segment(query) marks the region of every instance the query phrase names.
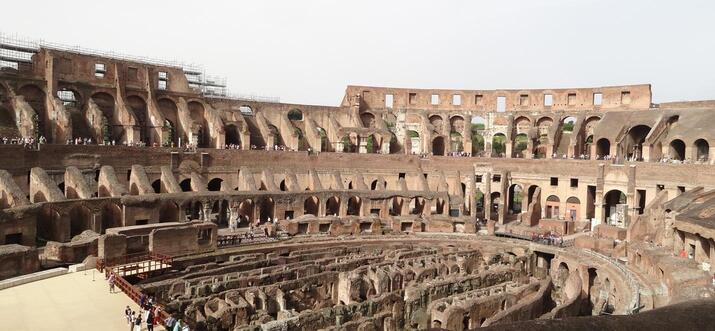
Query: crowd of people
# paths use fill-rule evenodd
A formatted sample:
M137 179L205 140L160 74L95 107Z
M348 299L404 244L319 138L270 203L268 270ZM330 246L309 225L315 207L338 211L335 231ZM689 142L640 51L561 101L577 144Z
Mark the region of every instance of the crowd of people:
M536 233L532 233L531 236L531 241L547 245L558 246L563 246L564 241L562 237L551 233L545 234Z
M4 145L22 145L26 148L39 148L39 145L46 144L46 138L43 136L39 136L39 138L31 137L3 137L0 139Z

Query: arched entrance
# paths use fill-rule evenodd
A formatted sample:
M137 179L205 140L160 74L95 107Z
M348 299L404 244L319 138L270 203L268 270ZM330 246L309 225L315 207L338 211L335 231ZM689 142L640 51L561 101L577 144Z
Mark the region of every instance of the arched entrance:
M624 222L628 207L627 206L627 197L625 193L619 190L609 190L604 196L604 214L608 224L617 225L624 225Z
M220 191L222 187L223 179L219 178L214 178L209 181L208 186L207 186L209 191Z
M580 206L580 200L576 197L571 197L567 198L566 205L566 216L568 220L572 221L576 221L580 219L580 212L579 214Z
M682 140L678 139L677 139L670 141L669 155L672 160L680 161L684 161L685 159L685 144Z
M80 234L86 230L91 230L92 222L92 214L90 210L86 207L79 205L72 208L69 213L70 221L70 238Z
M309 214L313 215L318 216L319 212L319 201L318 197L314 196L311 196L304 201L304 214Z
M262 223L272 221L273 217L274 219L275 206L274 202L272 198L264 198L259 201L259 222Z
M498 133L493 136L492 141L492 157L503 157L505 156L506 148L506 136L502 133Z
M108 228L120 227L123 225L122 218L122 211L120 207L116 204L112 203L107 203L102 209L102 224L101 233L105 233Z
M610 155L610 142L607 138L602 138L597 141L596 152L596 154L598 159L602 159Z
M508 207L509 211L513 214L517 214L521 213L523 200L523 190L521 186L517 184L513 184L509 187L508 194L509 194Z
M709 144L706 140L702 139L697 139L694 143L696 161L702 162L706 162L709 161Z
M179 208L177 204L172 202L164 202L161 206L159 210L159 223L170 222L175 222L179 221Z
M335 215L339 215L340 203L340 199L337 197L330 197L326 202L326 215L332 216Z
M348 204L347 215L358 216L359 216L363 213L361 213L362 202L360 197L354 196L348 200Z
M559 196L551 195L547 197L545 205L545 218L559 218L560 214L560 199L557 197Z

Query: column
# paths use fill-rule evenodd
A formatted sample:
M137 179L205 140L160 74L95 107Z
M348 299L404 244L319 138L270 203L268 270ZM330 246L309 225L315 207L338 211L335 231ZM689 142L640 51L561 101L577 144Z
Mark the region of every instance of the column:
M492 177L490 172L488 172L483 175L484 187L485 187L484 194L484 200L485 220L490 221L491 219L491 185Z

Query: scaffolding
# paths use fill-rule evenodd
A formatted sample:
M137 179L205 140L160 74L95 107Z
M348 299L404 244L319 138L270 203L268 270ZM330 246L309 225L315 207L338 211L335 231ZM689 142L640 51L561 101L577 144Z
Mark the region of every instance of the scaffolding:
M196 90L206 97L269 102L279 102L279 98L245 94L232 93L228 91L226 77L207 75L202 66L196 64L183 62L176 60L167 60L129 55L113 51L106 51L87 48L76 45L68 45L25 37L15 34L10 34L0 31L0 70L11 68L18 71L32 67L32 56L42 49L47 49L100 57L149 65L179 68L184 72L191 88Z

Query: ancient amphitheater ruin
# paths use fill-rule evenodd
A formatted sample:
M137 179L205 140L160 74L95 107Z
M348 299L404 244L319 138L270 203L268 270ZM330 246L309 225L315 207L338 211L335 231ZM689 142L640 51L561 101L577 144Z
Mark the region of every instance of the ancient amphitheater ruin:
M658 322L661 329L713 329L713 318L702 320L702 307L713 307L715 240L715 101L652 103L651 85L527 90L451 90L348 86L339 106L320 106L282 103L275 99L228 95L225 84L197 70L176 64L39 45L1 43L0 56L0 280L81 263L116 276L119 288L136 301L142 293L156 298L165 317L172 315L197 330L466 330L487 327L497 330L536 329L637 329Z

